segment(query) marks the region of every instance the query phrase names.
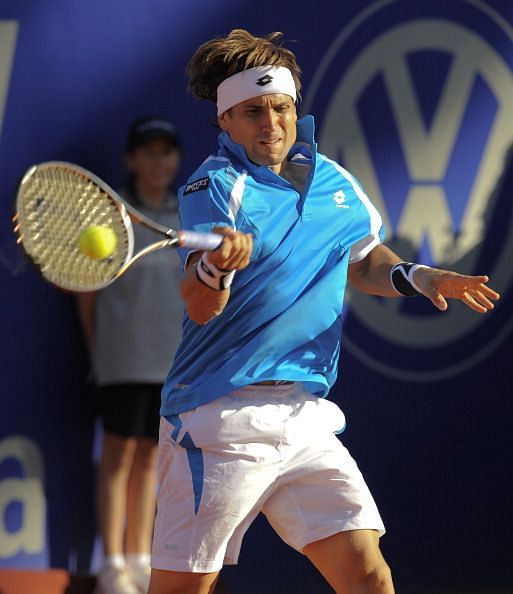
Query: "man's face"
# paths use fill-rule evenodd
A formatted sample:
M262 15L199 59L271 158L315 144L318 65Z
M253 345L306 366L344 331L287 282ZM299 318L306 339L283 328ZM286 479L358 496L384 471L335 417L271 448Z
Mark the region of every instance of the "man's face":
M274 171L279 174L289 151L296 139L296 125L297 117L295 105L292 98L288 95L282 94L271 94L257 97L247 100L236 105L219 116L218 120L221 128L228 133L233 141L243 146L250 160L257 164L269 167Z

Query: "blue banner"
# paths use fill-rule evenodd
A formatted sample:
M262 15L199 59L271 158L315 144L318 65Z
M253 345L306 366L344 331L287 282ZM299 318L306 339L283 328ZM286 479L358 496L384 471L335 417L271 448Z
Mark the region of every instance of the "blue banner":
M386 300L350 292L338 383L331 394L347 414L348 428L342 438L363 470L389 530L382 545L400 590L513 587L510 533L513 522L513 454L511 424L513 413L513 200L513 4L498 0L387 0L308 3L304 0L210 3L205 0L76 1L70 0L2 1L0 12L0 262L2 394L0 409L0 567L89 569L94 538L93 463L94 412L86 381L88 363L72 297L47 285L25 260L12 232L13 198L20 175L32 164L53 159L77 162L117 187L123 180L123 140L132 119L155 112L176 121L185 148L179 183L216 147L215 109L187 96L185 66L199 43L240 26L258 34L282 29L303 70L303 113L315 113L319 148L355 173L384 218L388 244L406 259L470 274L487 274L503 299L493 312L480 316L453 302L443 315L422 299ZM235 593L330 592L304 558L283 545L261 518L248 532L238 567L225 570L224 579Z

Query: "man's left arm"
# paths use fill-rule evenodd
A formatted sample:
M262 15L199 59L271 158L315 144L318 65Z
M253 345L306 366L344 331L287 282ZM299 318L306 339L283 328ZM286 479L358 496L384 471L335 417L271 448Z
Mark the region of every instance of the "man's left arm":
M445 311L448 306L446 298L461 300L466 306L479 313L484 313L494 307L493 301L500 299L499 294L487 286L488 276L468 276L445 270L423 266L416 267L408 280L408 265L399 268L405 273L400 276L402 285L409 291L411 283L411 293L420 293L429 299L440 311ZM349 265L348 278L352 286L365 293L387 297L399 297L406 294L399 290L391 280L391 271L394 266L400 264L401 260L394 252L384 245L380 244L362 259Z

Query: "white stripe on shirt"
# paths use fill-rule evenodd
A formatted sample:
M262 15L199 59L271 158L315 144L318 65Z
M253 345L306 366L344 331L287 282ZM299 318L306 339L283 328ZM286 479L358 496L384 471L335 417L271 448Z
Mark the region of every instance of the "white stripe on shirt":
M245 187L245 182L248 172L244 171L237 179L233 187L230 195L229 210L228 214L233 224L234 228L236 228L235 222L236 218L241 206Z

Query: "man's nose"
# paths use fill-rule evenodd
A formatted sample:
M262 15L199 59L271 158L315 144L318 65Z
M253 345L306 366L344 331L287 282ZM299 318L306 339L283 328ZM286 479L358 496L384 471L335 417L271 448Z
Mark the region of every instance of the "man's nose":
M260 123L263 130L274 130L277 126L277 115L272 109L268 109L263 111L261 115L261 119Z

